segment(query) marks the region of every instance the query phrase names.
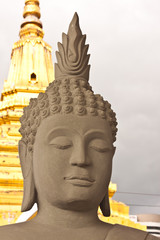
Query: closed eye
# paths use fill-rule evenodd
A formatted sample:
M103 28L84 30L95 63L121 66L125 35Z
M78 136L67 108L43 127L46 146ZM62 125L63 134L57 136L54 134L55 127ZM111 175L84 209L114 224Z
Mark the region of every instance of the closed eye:
M93 149L98 152L105 153L103 152L108 152L110 149L107 142L105 140L98 138L94 139L93 138L89 144L89 148Z
M57 137L56 137L49 142L49 145L51 145L56 148L59 149L63 149L61 150L66 149L67 149L73 146L72 141L67 137L63 136L59 136Z
M109 148L102 148L95 146L91 146L89 147L99 152L103 152L102 153L110 151L109 150Z
M62 150L65 149L69 148L73 145L70 144L66 145L55 144L52 144L55 148L62 149Z

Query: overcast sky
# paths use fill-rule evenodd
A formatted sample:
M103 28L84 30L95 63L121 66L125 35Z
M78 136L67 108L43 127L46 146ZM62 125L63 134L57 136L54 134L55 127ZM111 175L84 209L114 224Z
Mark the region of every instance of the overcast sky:
M62 32L67 32L68 26L75 11L79 14L82 32L87 35L87 42L90 46L89 48L91 69L90 76L90 82L95 93L99 93L112 104L112 107L117 114L118 124L118 133L116 145L117 150L114 159L112 182L117 183L118 191L145 194L159 194L159 196L116 193L114 199L121 201L127 204L144 205L159 205L159 207L130 206L130 214L153 213L160 213L160 109L160 0L83 0L79 1L75 0L40 0L43 28L45 32L44 40L52 46L53 50L53 60L55 63L55 52L57 49L57 42L61 40L61 36ZM7 77L9 68L12 45L18 38L24 4L25 0L10 0L4 1L0 0L0 91L2 90L4 81Z

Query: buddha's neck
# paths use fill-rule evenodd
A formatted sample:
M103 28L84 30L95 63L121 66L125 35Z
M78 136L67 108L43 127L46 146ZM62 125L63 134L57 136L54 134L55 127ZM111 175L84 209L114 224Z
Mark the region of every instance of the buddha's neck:
M38 211L38 213L34 220L35 222L46 225L49 225L53 227L60 226L66 228L76 228L91 227L96 225L99 224L100 221L97 216L97 209L94 209L86 211L77 211L67 210L61 209L51 205L42 205L44 206L39 206Z

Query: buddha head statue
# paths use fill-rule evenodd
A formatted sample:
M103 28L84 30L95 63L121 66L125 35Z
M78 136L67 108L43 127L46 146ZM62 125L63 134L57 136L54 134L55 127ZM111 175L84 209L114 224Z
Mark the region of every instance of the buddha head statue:
M86 211L87 209L98 208L99 204L104 215L109 217L110 213L108 191L112 168L112 159L114 154L115 148L113 144L116 139L117 125L115 114L111 108L110 104L104 100L102 96L94 93L89 83L89 75L90 65L88 65L89 55L87 55L88 45L85 45L86 35L82 35L79 25L78 15L75 13L69 27L68 34L62 34L62 44L58 42L57 62L55 65L55 80L49 85L44 93L40 93L37 98L31 99L29 105L25 107L23 115L20 119L21 125L20 132L22 137L19 143L19 154L24 180L24 191L22 207L22 211L28 211L36 202L41 208L45 204L53 205L59 208L81 211Z

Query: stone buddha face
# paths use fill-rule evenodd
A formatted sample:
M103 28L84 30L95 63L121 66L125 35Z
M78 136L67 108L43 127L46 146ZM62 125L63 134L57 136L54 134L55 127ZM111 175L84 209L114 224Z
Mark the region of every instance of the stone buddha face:
M108 190L108 185L111 177L112 159L114 152L111 130L109 124L106 124L106 121L98 117L82 116L77 116L73 114L68 115L57 114L57 115L48 117L42 121L37 131L34 145L33 158L33 170L35 185L38 196L38 201L43 204L47 204L55 206L59 208L72 210L85 211L98 206L104 197Z

